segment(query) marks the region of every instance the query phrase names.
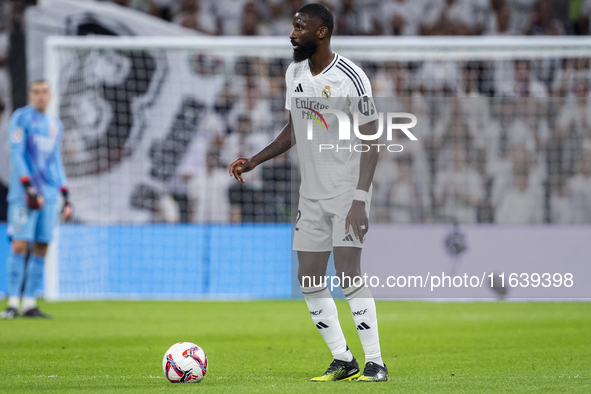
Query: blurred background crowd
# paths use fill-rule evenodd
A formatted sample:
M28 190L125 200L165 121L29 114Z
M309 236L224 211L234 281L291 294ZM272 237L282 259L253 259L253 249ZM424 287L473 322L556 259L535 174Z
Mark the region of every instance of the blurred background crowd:
M318 0L331 10L336 17L335 34L340 35L512 35L544 35L589 34L589 24L591 12L591 1L586 0L353 0ZM290 33L293 14L305 4L306 0L111 0L118 4L138 10L204 33L216 35L286 35Z
M591 84L590 58L543 58L536 59L436 61L372 61L352 59L367 72L378 105L415 114L420 121L413 131L420 141L399 140L406 148L401 154L382 154L376 171L371 220L379 222L406 223L439 223L443 222L521 224L556 223L591 223L591 102L588 96ZM293 199L291 193L292 167L296 165L295 152L272 160L251 174L245 186L229 178L227 167L236 157L253 155L270 142L286 122L284 72L291 59L239 58L233 65L233 74L215 88L215 109L199 124L201 138L192 139L168 186L169 194L151 199L148 191L138 192L131 205L152 210L154 221L181 222L261 222L290 221ZM323 0L336 16L335 35L585 35L590 33L591 0L552 1L548 0ZM112 2L209 35L290 35L292 14L306 2L301 0L116 0ZM22 12L36 1L1 1L0 16L0 114L5 122L13 108L10 99L24 94L11 91L11 78L24 71L10 68L11 43L17 42L22 30ZM219 75L226 66L223 59L204 56L195 58L196 72L205 77ZM0 185L0 221L5 214L4 197L7 185ZM63 154L68 168L69 152L67 146Z
M369 75L378 111L411 112L420 120L412 130L419 141L410 141L401 133L388 143L400 143L405 149L400 153L382 153L376 170L372 208L372 221L399 223L439 223L443 222L521 224L556 223L560 224L591 223L591 102L589 98L590 59L549 59L466 61L374 62L354 59ZM262 168L249 175L247 185L239 184L228 178L227 167L236 157L253 155L270 142L285 123L283 71L290 59L242 58L235 65L236 75L221 91L216 102L216 111L204 124L210 135L206 148L194 142L194 149L208 152L205 165L200 163L201 154L188 154L177 178L186 179L189 205L197 207L192 220L207 221L207 215L216 214L216 221L288 221L286 209L292 201L289 188L291 165L297 165L295 152L265 164ZM204 190L203 184L214 185L214 192ZM210 202L198 206L209 198Z

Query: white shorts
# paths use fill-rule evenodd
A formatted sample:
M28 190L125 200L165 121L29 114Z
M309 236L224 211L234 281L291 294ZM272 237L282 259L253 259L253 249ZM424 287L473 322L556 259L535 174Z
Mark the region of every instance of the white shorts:
M352 228L350 226L348 235L345 231L346 218L351 206L355 192L355 189L329 199L313 200L300 196L294 234L293 250L317 252L332 251L334 247L363 247L363 243L356 239ZM365 207L366 213L369 218L372 190L370 187Z

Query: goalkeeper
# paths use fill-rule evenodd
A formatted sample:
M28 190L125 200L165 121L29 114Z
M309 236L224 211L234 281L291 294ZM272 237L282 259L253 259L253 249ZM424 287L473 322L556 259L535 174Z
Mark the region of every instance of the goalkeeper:
M71 207L68 197L67 182L61 156L61 143L63 132L63 125L59 119L45 113L51 97L49 84L42 79L30 83L28 95L29 105L16 110L11 117L9 131L11 177L8 196L8 235L11 242L11 252L7 260L9 296L8 307L0 316L5 319L11 319L18 316L21 291L24 287L21 312L23 317L51 318L37 308L35 294L42 278L45 258L54 227L57 223L60 209L58 205L60 192L63 197L62 215L65 221L70 217ZM28 264L24 263L29 255Z

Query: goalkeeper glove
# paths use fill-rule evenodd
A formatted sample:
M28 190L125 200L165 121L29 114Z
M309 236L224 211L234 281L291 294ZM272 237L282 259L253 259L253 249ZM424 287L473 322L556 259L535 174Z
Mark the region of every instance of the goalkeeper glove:
M67 187L68 186L62 186L61 189L62 194L63 198L63 205L62 210L63 218L66 222L70 217L72 212L72 206L69 200L69 191Z
M42 209L44 202L43 196L41 196L36 188L32 184L29 177L22 177L21 182L25 191L25 200L26 204L30 209L35 210Z

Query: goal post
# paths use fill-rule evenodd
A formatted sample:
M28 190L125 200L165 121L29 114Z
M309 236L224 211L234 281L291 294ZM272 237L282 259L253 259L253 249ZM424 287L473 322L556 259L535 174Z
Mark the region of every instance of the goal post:
M245 187L231 183L226 168L235 157L251 155L270 142L286 121L284 74L293 54L288 37L49 37L45 44L45 73L54 93L48 112L63 119L65 129L63 155L75 210L75 223L62 226L49 257L45 285L51 300L80 299L286 298L291 296L290 222L297 199L290 195L297 174L285 175L298 166L294 153L289 161L273 160L251 174ZM410 147L405 159L381 157L376 174L371 220L385 225L420 224L425 226L509 223L526 225L591 223L591 218L569 210L568 204L585 204L567 190L587 190L581 175L591 143L579 127L573 97L589 87L591 64L591 38L581 37L333 37L331 49L361 66L371 81L375 99L422 111L420 147ZM475 198L464 198L464 189L453 193L443 190L452 180L456 146L464 144L466 161L473 171ZM522 173L530 180L526 188L537 208L528 216L513 215L511 208L524 201L515 188ZM504 127L503 111L513 108L512 126ZM533 131L507 134L507 130L525 130L523 123ZM456 107L465 109L460 115L452 111ZM410 190L411 198L400 191Z

